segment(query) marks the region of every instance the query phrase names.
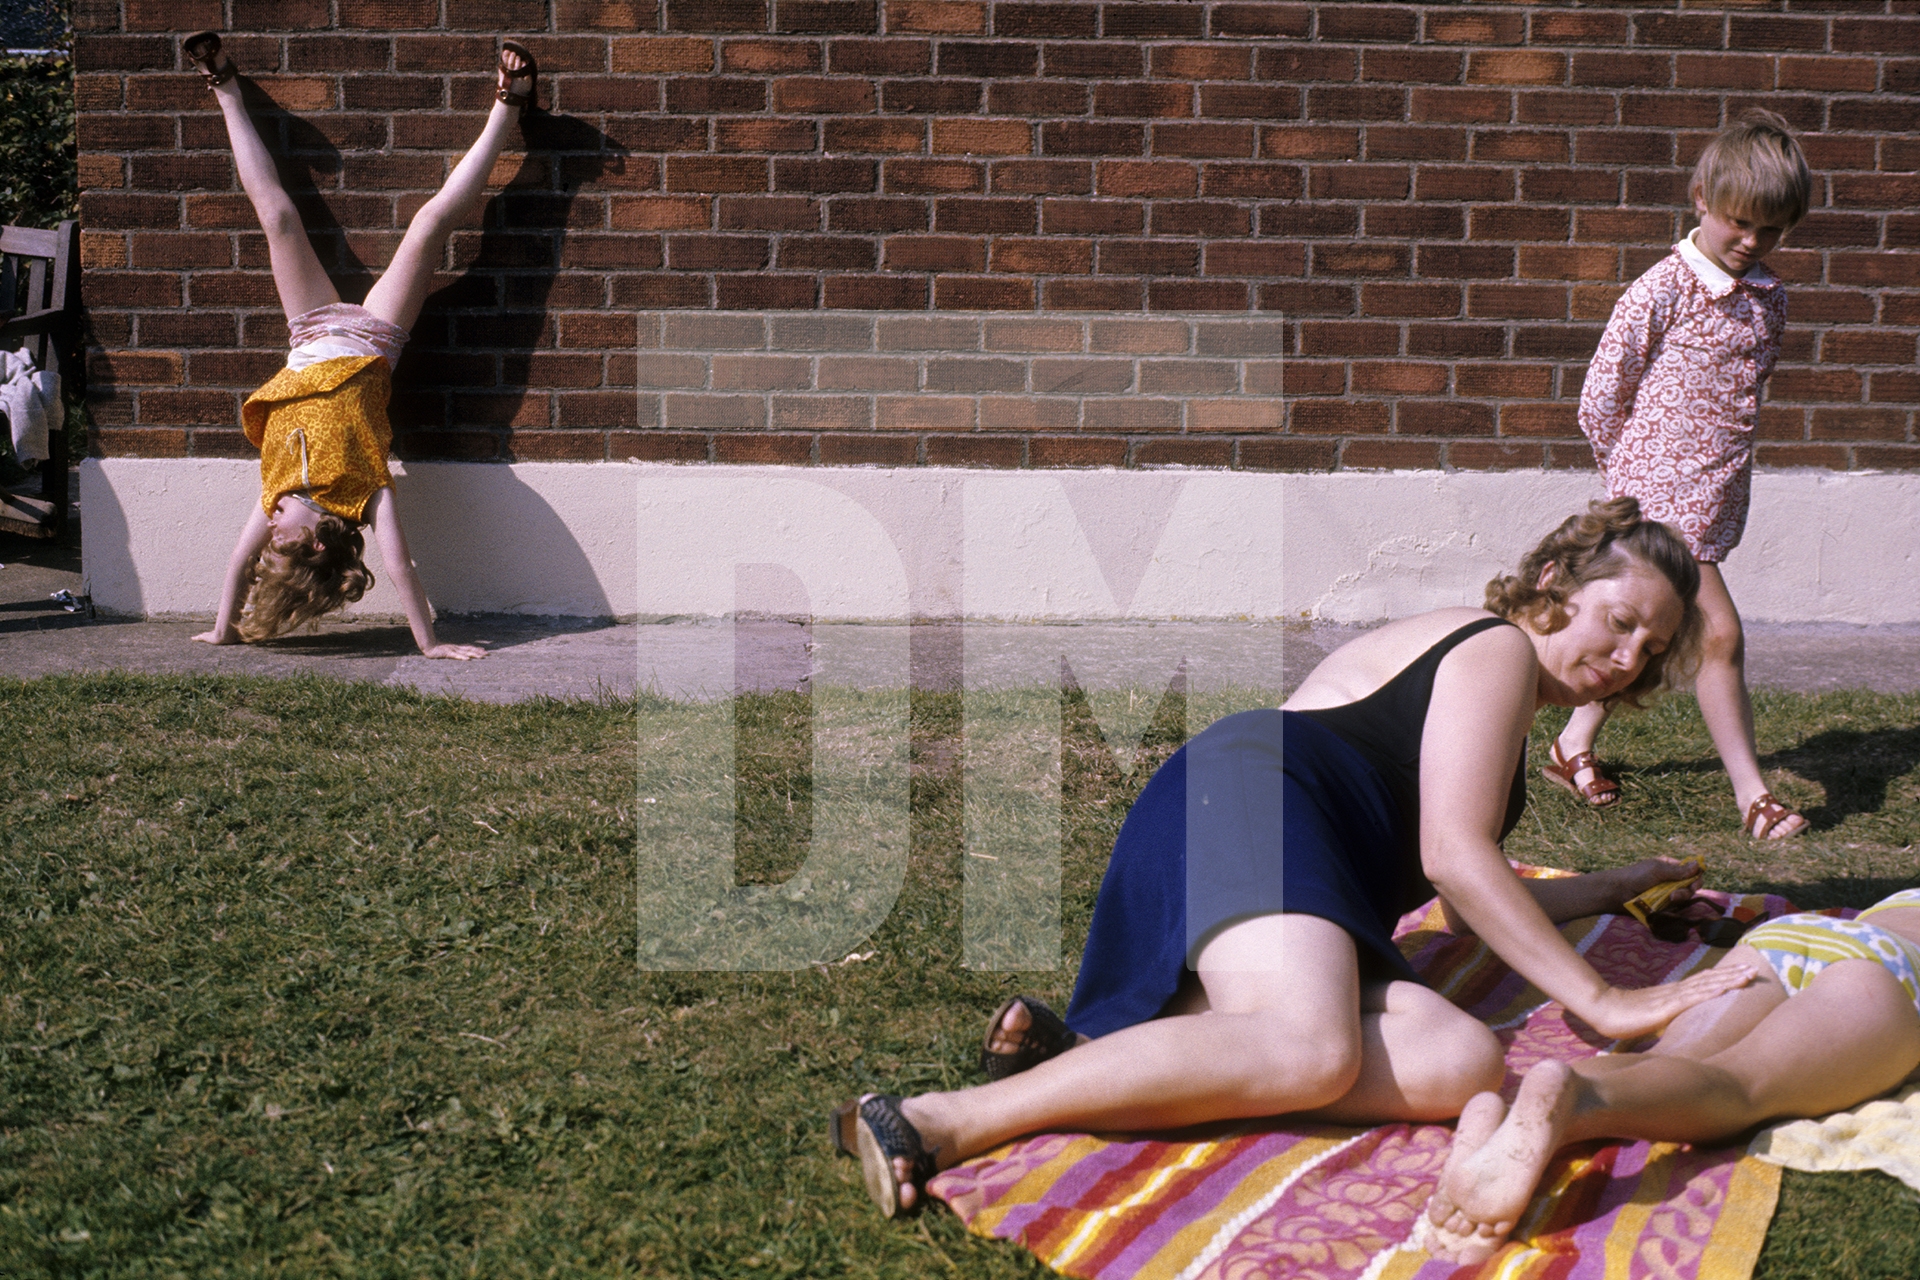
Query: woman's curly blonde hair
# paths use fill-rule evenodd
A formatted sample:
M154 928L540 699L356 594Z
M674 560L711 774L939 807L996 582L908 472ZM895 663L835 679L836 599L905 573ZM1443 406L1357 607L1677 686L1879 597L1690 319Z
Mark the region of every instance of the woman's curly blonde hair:
M359 599L374 585L374 576L364 563L364 538L359 526L331 514L320 516L311 532L303 531L294 543L264 547L253 565L238 630L243 640L250 643L271 638Z
M1637 567L1655 570L1671 584L1683 605L1682 622L1665 651L1651 656L1642 672L1629 686L1606 701L1638 707L1674 675L1689 674L1696 668L1704 623L1697 599L1700 581L1699 566L1680 536L1666 524L1643 518L1636 498L1624 497L1590 504L1587 512L1570 517L1522 559L1515 573L1491 579L1486 588L1485 609L1513 622L1526 622L1543 635L1565 628L1572 619L1565 606L1572 593L1590 582L1617 577ZM1545 581L1550 566L1555 572Z

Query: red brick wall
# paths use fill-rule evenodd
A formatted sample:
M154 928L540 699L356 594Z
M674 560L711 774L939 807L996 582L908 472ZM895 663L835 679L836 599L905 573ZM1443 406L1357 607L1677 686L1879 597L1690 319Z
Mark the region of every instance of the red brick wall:
M637 381L636 333L670 309L1265 312L1283 318L1284 403L1187 452L1122 430L1079 448L1085 415L1014 424L975 416L970 458L1013 465L1184 457L1232 466L1588 467L1574 412L1584 365L1617 292L1691 225L1681 208L1687 170L1706 137L1752 103L1794 121L1818 173L1814 211L1770 261L1792 282L1792 326L1762 419L1761 464L1852 468L1920 466L1914 419L1920 322L1920 3L1801 0L1710 8L1591 5L670 0L76 0L83 193L98 451L114 455L242 455L237 404L278 366L285 336L257 228L235 182L218 113L177 52L180 33L214 25L273 109L260 114L347 296L356 296L482 119L497 35L521 34L541 58L543 116L496 174L506 190L452 246L445 279L401 368L395 413L402 455L482 459L754 456L770 419L674 423ZM792 455L818 461L894 454L814 438Z

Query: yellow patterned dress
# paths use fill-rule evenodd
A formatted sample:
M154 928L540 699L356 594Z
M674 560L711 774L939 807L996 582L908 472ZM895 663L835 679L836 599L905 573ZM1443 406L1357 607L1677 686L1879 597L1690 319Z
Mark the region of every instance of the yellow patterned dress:
M241 409L245 437L261 450L262 506L270 515L282 495L303 491L316 505L351 522L362 523L367 502L377 490L393 483L386 461L393 433L386 412L391 389L391 367L384 356L366 355L331 358L299 369L288 367L250 396Z

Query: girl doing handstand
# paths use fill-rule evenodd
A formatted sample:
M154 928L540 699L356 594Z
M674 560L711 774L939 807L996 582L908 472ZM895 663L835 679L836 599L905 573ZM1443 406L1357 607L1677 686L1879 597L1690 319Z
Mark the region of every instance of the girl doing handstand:
M392 438L387 412L392 369L423 306L451 233L481 198L510 126L534 100L537 67L527 49L508 41L500 54L496 98L480 137L454 168L443 188L416 212L390 265L368 292L364 305L344 303L309 242L304 226L246 109L232 60L221 52L218 34L206 32L187 38L184 47L220 103L242 185L266 234L272 271L292 338L287 367L250 397L241 410L245 434L261 451L262 492L230 557L214 628L193 638L215 645L264 640L361 598L375 580L363 562L363 526L372 528L422 653L431 658L474 659L486 656L478 646L438 642L432 611L409 554L386 459Z

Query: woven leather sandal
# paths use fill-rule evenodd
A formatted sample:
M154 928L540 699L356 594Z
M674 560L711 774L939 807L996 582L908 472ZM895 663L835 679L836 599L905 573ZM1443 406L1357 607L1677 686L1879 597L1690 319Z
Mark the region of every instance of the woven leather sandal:
M901 1099L895 1095L867 1094L853 1106L853 1138L862 1167L863 1180L871 1198L885 1217L892 1218L907 1210L900 1202L901 1183L894 1166L894 1159L905 1159L909 1165L909 1181L918 1191L914 1208L925 1206L925 1184L937 1171L934 1155L926 1149L920 1134L900 1110ZM837 1144L843 1115L847 1107L835 1111L835 1132Z
M1756 840L1791 839L1804 833L1810 824L1798 812L1779 802L1769 793L1763 792L1746 810L1743 829L1748 836ZM1802 818L1802 826L1775 837L1772 833L1779 826L1795 817Z
M1003 1080L1058 1056L1078 1044L1078 1036L1045 1003L1017 994L1002 1004L995 1012L987 1026L980 1057L981 1068L991 1081ZM992 1047L996 1038L1007 1035L1002 1026L1006 1014L1017 1005L1025 1007L1029 1015L1029 1024L1018 1036L1017 1049L997 1052Z
M1542 766L1542 775L1580 798L1590 807L1599 808L1611 805L1619 799L1618 783L1600 773L1598 761L1592 751L1583 751L1568 759L1563 756L1556 738L1550 745L1550 763ZM1576 775L1585 770L1592 770L1592 777L1583 785L1576 781Z
M524 59L524 65L517 69L509 69L503 56L497 68L496 100L523 111L536 106L538 66L530 51L516 42L506 40L502 45L502 54L510 52ZM513 90L514 84L524 84L518 92Z
M232 79L238 72L231 58L221 53L221 38L217 32L203 31L189 36L183 41L182 48L189 60L193 62L210 90Z

